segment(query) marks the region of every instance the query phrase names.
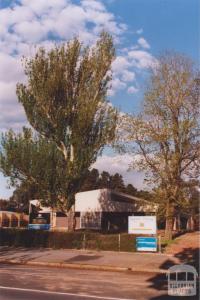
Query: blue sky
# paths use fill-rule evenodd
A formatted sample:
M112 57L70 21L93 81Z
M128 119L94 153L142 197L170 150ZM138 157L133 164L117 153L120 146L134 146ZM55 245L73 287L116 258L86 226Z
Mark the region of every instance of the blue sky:
M199 60L199 0L90 0L74 1L64 0L31 0L5 1L0 0L0 108L1 112L0 119L0 131L2 132L10 128L18 131L27 122L22 108L17 102L15 91L16 82L21 82L25 80L20 61L22 55L29 56L33 55L36 47L41 45L49 49L53 46L52 35L58 41L67 41L77 34L85 43L92 44L100 32L103 28L109 31L113 36L115 41L117 57L113 65L113 82L109 94L110 101L124 111L129 112L135 112L139 111L144 83L147 77L148 68L156 62L156 56L166 50L173 50L189 55L197 64ZM131 159L128 155L121 157L117 155L111 157L106 151L103 156L99 158L95 166L101 170L106 169L112 173L118 171L129 181L138 187L142 187L142 175L135 172L126 172ZM6 180L0 173L0 197L7 198L12 192L6 188Z

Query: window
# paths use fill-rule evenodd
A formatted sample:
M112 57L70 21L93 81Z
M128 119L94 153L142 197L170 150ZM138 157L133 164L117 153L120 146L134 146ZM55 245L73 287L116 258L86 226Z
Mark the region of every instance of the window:
M81 228L90 228L97 229L101 228L101 213L99 212L84 212L86 213L81 213Z

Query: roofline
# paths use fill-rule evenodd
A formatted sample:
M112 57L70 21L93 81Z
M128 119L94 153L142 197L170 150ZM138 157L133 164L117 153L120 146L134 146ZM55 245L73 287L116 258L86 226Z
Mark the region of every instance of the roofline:
M117 195L120 195L131 199L137 201L143 201L148 203L152 203L151 202L145 199L133 196L132 195L121 192L116 191L116 190L111 189L107 189L109 190L113 193Z
M107 188L103 188L101 189L97 189L91 190L80 192L79 192L76 194L86 193L94 191L106 191L110 192L108 191L112 192L112 193L117 195L126 197L132 200L139 201L143 201L149 204L150 202L151 204L151 202L145 199L136 197L129 194L124 193L116 191L117 190Z

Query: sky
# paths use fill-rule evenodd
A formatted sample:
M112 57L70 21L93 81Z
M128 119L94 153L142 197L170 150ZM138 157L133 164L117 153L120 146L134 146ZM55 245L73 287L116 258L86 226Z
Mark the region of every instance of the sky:
M10 128L19 131L27 122L22 106L18 103L15 91L16 83L26 81L21 62L22 56L31 57L40 46L50 49L55 44L67 41L77 35L85 44L92 45L103 29L111 33L114 39L116 50L116 58L112 65L113 76L112 87L108 92L108 96L113 105L125 112L139 112L145 83L148 76L148 70L156 61L156 57L166 50L174 50L186 54L199 64L199 49L200 7L199 0L78 0L0 0L0 132L4 132ZM143 174L134 171L126 172L132 159L128 154L121 156L111 151L106 151L98 159L94 166L101 171L106 170L111 173L118 172L124 176L126 183L130 182L138 188L143 188ZM0 198L8 198L12 193L12 189L8 189L7 179L0 172Z

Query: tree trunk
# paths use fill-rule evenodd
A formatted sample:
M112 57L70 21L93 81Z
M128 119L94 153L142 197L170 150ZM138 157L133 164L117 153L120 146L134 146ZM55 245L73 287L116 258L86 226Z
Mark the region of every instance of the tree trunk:
M194 231L195 226L194 221L193 215L192 215L188 218L187 225L187 230L192 231Z
M173 230L176 231L177 229L177 217L174 217L173 222Z
M172 234L174 222L174 210L172 204L171 205L169 200L168 199L166 210L166 218L165 235L165 239L167 240L171 240L172 238Z
M178 231L182 230L181 229L181 222L180 213L178 213L177 219Z
M193 215L191 215L190 220L190 230L193 231L194 231L194 226L195 228L194 224L195 226L194 222L194 218Z
M75 231L76 226L75 211L75 207L74 204L68 212L68 230L71 231Z

